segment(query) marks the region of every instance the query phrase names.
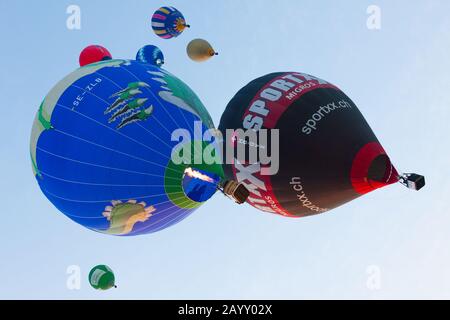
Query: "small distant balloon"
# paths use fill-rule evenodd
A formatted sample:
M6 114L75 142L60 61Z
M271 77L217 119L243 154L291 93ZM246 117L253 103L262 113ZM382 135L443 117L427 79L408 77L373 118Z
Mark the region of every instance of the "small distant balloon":
M89 276L89 282L92 287L97 290L107 290L116 287L115 282L115 277L113 271L106 265L98 265L91 269Z
M110 60L112 59L112 55L111 54L107 49L102 46L98 45L90 45L82 50L79 57L79 63L81 67L90 64L106 60Z
M185 19L181 12L173 7L161 7L153 14L152 19L152 28L155 34L160 37L164 39L170 39L179 36L183 32L185 28L189 28L190 26L186 24Z
M164 64L164 56L162 52L157 46L151 45L146 45L139 50L136 55L136 59L137 61L153 65L160 67Z
M205 61L218 54L206 40L202 39L194 39L188 44L187 49L187 53L191 60L198 62L202 62Z

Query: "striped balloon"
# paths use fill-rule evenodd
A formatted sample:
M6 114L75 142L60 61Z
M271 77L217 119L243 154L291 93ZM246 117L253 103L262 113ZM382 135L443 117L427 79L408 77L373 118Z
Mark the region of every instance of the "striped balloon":
M223 174L222 165L200 163L190 160L186 162L175 161L171 153L188 148L192 156L203 154L202 149L211 148L211 143L203 142L202 135L214 127L211 118L196 94L183 82L166 71L155 66L134 61L122 60L109 60L79 68L60 81L45 98L36 115L31 135L30 150L33 172L44 195L64 214L76 222L90 229L111 235L137 235L158 231L181 221L212 196ZM192 140L173 139L173 133L181 128Z
M164 39L168 39L179 36L183 32L186 27L189 27L180 11L172 7L161 7L153 14L152 19L152 28L156 35Z

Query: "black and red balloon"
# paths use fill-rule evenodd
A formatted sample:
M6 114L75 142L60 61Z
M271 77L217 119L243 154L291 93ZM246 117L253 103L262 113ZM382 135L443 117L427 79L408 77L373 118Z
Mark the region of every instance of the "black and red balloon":
M235 144L232 148L234 161L223 166L226 175L244 184L250 192L248 203L261 210L291 217L301 217L321 213L337 207L375 189L400 181L407 178L398 173L378 140L361 113L351 99L334 85L310 75L296 72L280 72L266 75L252 81L240 90L229 103L221 119L219 128L225 138L227 129L252 129L260 135L263 128L273 133L273 129L278 129L279 142L268 142L265 146L260 140L255 144L257 149L267 148L272 157L278 156L279 163L277 173L266 174L268 164L264 165L258 161L250 163L246 157L240 159L236 157L235 150L238 143L246 144L245 148L249 149L251 144L235 139L225 142ZM425 183L423 177L418 175L421 184Z
M104 47L99 45L90 45L83 49L79 57L79 63L81 67L90 64L106 60L111 60L112 56L110 52Z

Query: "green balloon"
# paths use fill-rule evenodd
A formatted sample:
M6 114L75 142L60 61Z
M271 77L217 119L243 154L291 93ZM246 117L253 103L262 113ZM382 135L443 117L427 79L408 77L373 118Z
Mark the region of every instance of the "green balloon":
M91 286L95 289L100 290L107 290L113 287L117 287L115 285L115 277L113 271L108 266L104 265L98 265L91 269L91 270L89 274L89 282Z

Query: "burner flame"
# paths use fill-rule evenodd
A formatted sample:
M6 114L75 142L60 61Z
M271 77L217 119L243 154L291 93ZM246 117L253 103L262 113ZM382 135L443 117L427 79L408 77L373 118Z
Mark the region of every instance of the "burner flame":
M188 175L190 177L202 180L203 181L211 183L214 183L214 180L210 177L204 174L189 167L185 169L184 174Z

